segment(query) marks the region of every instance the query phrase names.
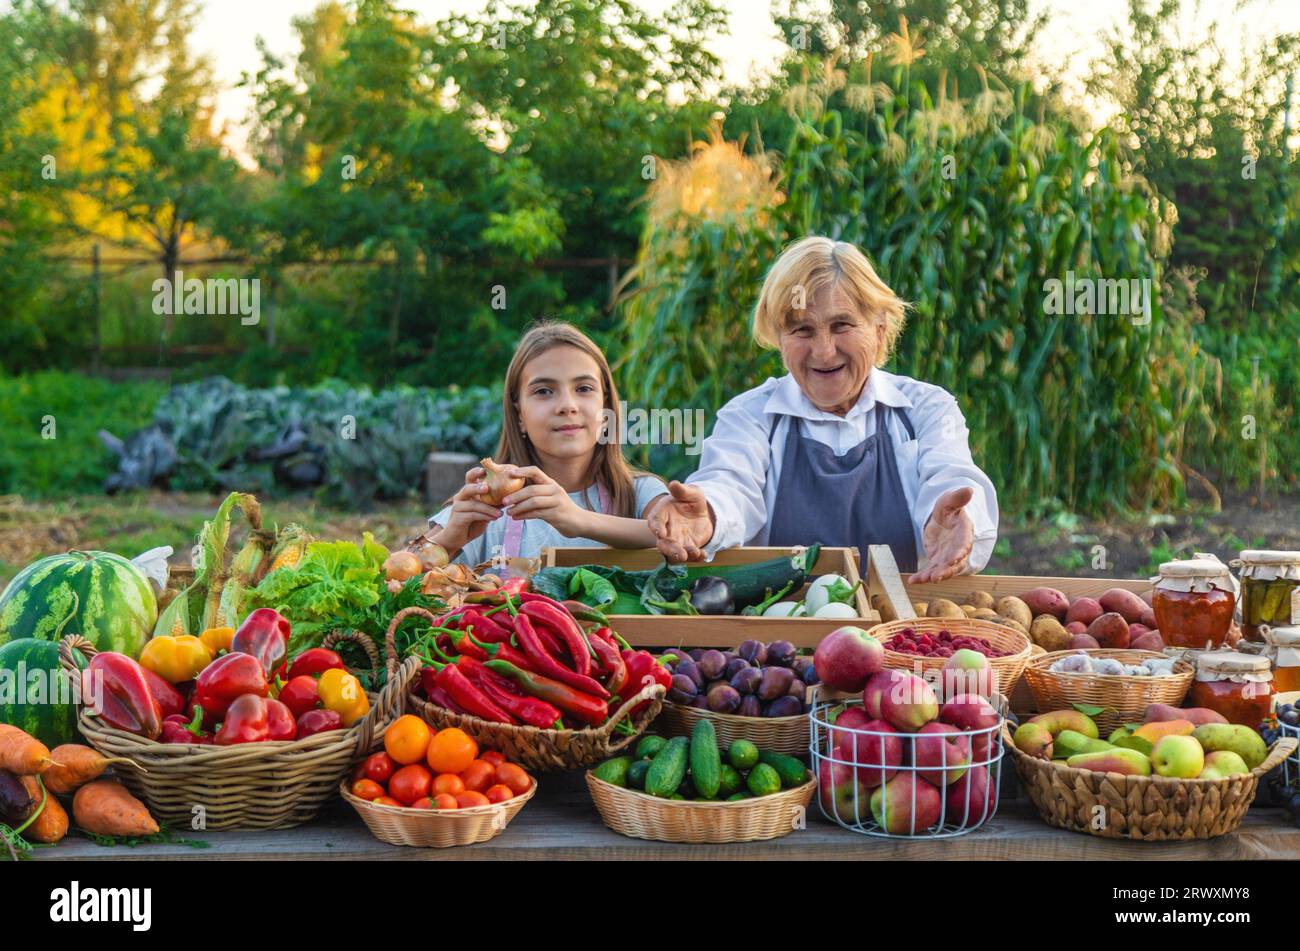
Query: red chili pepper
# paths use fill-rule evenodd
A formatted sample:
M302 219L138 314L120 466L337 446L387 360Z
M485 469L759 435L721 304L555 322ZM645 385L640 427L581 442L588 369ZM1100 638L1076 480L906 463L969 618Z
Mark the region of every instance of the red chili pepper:
M436 685L435 680L437 672L432 668L426 667L421 670L421 678L425 693L431 703L455 713L462 715L468 715L467 711L462 708L440 687Z
M461 630L472 630L480 640L492 643L502 643L509 642L513 632L511 628L493 618L488 617L480 612L467 610L457 625Z
M183 714L175 714L166 717L163 722L159 742L166 743L178 743L188 745L207 745L213 742L212 735L201 731L202 717L202 712L196 712L192 719L187 720Z
M499 644L487 644L481 643L474 639L473 635L469 635L470 640L487 656L482 659L498 659L507 661L525 670L530 671L534 669L532 664L522 652L507 643Z
M319 702L318 689L318 682L315 677L305 674L294 677L280 689L278 696L279 701L286 705L294 716L299 719L308 712L317 708Z
M613 640L608 628L601 627L595 630L588 639L602 666L607 672L606 686L612 694L619 695L627 677L626 664Z
M455 664L446 664L441 666L435 679L436 686L441 687L453 701L472 716L491 721L516 725L514 718L472 684Z
M671 687L672 677L665 667L659 664L654 656L646 651L624 650L621 655L627 669L626 680L619 694L621 700L626 701L632 698L645 687L653 683L661 684L667 689ZM633 708L632 715L638 713L652 701L645 701Z
M181 693L171 684L156 673L141 665L147 684L151 693L158 702L163 717L185 713L185 700Z
M574 671L580 675L590 677L591 673L591 650L575 620L554 602L529 600L522 606L521 611L535 622L536 628L548 627L559 636L571 657Z
M580 674L566 667L545 651L528 616L521 613L515 619L516 631L521 647L539 673L569 685L604 700L608 700L610 695L608 691L591 677Z
M561 711L549 703L541 699L529 696L521 696L511 692L501 685L497 679L514 687L513 682L509 681L492 671L483 668L479 685L486 694L523 723L539 728L551 729L561 716Z
M204 709L206 723L214 723L221 720L235 699L245 694L254 694L263 698L270 692L262 665L257 658L247 653L232 652L218 658L201 672L195 682L193 702Z
M214 740L216 745L228 745L275 740L292 740L296 733L296 724L290 711L282 702L259 695L250 693L239 696L230 704L221 727Z
M342 729L342 718L338 712L325 709L312 709L300 716L297 721L297 731L296 738L300 739L323 732Z
M311 648L298 655L289 667L285 679L289 681L301 676L317 676L329 669L346 669L341 657L336 651L325 648Z
M82 675L83 700L103 722L115 728L153 739L161 734L163 716L158 702L149 687L145 669L132 658L116 652L101 652L92 657Z
M604 701L558 680L525 671L505 661L493 660L483 665L488 669L511 679L530 695L549 702L564 713L590 725L599 725L608 718L608 707Z
M263 671L269 676L286 656L290 634L290 623L277 611L270 608L261 608L250 613L236 632L231 642L231 652L245 653L256 657L261 664Z
M452 648L460 655L482 661L488 659L488 653L485 649L474 642L472 637L467 631L458 631L448 637Z

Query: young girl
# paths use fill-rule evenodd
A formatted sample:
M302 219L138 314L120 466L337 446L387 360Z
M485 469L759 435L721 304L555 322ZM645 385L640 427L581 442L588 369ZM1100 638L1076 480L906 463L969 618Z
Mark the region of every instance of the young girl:
M642 515L650 502L667 492L660 478L631 469L616 441L600 439L607 416L611 421L611 433L620 432L620 402L607 361L598 347L583 333L565 322L550 321L533 326L520 341L508 369L503 394L503 428L494 460L503 465L506 476L525 478L528 484L504 498L501 508L479 498L488 488L479 481L485 470L478 466L466 473L466 483L447 506L431 518L427 539L443 546L455 561L474 566L491 561L496 556L533 558L546 546L654 547L655 539Z

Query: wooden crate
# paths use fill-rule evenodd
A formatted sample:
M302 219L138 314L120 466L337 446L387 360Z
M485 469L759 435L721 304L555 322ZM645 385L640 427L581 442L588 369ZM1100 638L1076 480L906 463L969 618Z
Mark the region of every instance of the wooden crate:
M855 594L859 619L771 618L738 616L612 615L611 621L615 629L634 646L675 646L730 649L749 638L765 641L787 640L801 648L814 648L825 635L839 627L855 623L866 629L880 622L880 614L871 608L863 586ZM560 547L543 549L543 564L548 567L569 567L586 564L616 566L631 570L653 569L663 562L663 556L655 549L616 549L589 547ZM842 575L853 585L859 580L856 548L822 548L809 577L830 573ZM737 547L718 552L711 564L721 566L746 564L767 560L793 550L779 547ZM786 595L786 600L799 600L803 590Z

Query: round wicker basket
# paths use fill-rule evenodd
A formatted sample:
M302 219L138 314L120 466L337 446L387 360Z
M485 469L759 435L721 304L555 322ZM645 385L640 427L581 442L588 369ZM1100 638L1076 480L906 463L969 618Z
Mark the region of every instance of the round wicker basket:
M1273 744L1265 761L1246 774L1219 779L1180 779L1156 776L1133 776L1075 768L1029 756L1015 748L1009 728L1004 725L1004 746L1012 755L1020 780L1044 822L1055 827L1102 837L1157 841L1177 839L1207 839L1235 831L1254 799L1260 779L1297 749L1297 739L1283 738Z
M719 745L725 749L735 740L749 740L761 749L802 758L807 756L809 743L809 720L807 714L775 718L743 716L719 713L690 706L666 702L655 725L657 730L669 736L678 735L690 736L696 724L704 718L713 722Z
M589 770L585 780L604 823L611 829L629 837L671 842L721 844L773 839L805 827L808 806L816 788L816 780L771 795L731 802L713 802L670 800L614 785L597 778Z
M117 770L127 788L145 803L156 820L182 829L285 829L311 820L333 796L340 781L345 778L354 760L374 750L388 724L401 712L403 693L390 683L372 701L370 712L349 729L330 731L294 741L250 743L229 746L165 744L107 726L83 708L78 726L88 743L107 757L127 757L140 767ZM61 668L75 677L74 650L89 658L97 652L81 635L68 635L60 643ZM408 665L412 672L418 665L413 659Z
M648 685L618 708L602 726L578 730L552 730L498 723L452 712L434 704L413 692L414 681L419 671L418 659L409 658L403 664L404 674L396 673L395 633L402 620L411 615L425 616L432 622L437 619L424 608L412 607L398 612L391 621L386 637L386 652L389 668L389 682L400 681L406 709L423 719L435 729L454 727L464 730L482 747L499 751L511 761L534 771L566 771L592 765L615 754L635 741L661 711L665 689L659 684ZM631 732L616 733L616 729L625 719L631 724ZM646 701L650 704L634 717L629 716L633 708ZM414 660L415 666L406 668Z
M1180 705L1194 678L1194 667L1185 661L1177 660L1172 675L1142 677L1050 672L1050 664L1079 651L1059 651L1032 657L1023 675L1032 692L1038 712L1072 708L1073 703L1086 704L1104 708L1094 719L1104 737L1124 723L1143 720L1148 706L1152 704ZM1127 664L1140 664L1144 659L1165 658L1160 652L1120 649L1090 649L1085 652L1091 657L1109 657Z
M538 785L535 780L527 792L502 803L456 810L425 810L378 804L358 798L351 793L345 780L339 787L341 797L355 809L373 835L384 842L395 845L441 848L476 844L487 841L500 834L536 792Z
M970 618L915 618L884 623L871 628L870 634L883 642L909 627L920 633L936 633L944 629L954 636L962 635L980 638L999 650L1007 652L1006 656L989 658L990 667L994 674L996 691L1006 696L1011 696L1031 656L1032 646L1029 638L1017 631L989 621ZM938 677L946 658L922 656L897 652L886 648L884 666L920 674L933 682Z

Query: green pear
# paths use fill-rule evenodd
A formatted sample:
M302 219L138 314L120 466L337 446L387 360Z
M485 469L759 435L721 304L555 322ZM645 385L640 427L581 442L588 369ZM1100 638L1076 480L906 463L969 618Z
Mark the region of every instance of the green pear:
M1266 759L1268 754L1267 746L1258 732L1247 726L1236 724L1215 724L1202 725L1196 728L1192 735L1198 740L1206 752L1230 751L1238 754L1248 767L1252 770Z
M1221 779L1236 775L1246 774L1250 771L1244 760L1236 753L1229 750L1222 750L1209 753L1205 756L1203 769L1197 778L1204 779Z
M1103 752L1114 748L1113 744L1081 734L1076 731L1067 729L1060 732L1055 739L1053 757L1068 759L1073 756L1086 753Z
M1071 757L1067 762L1068 767L1130 775L1147 776L1151 775L1152 767L1150 759L1141 753L1133 750L1116 747L1108 751L1081 754Z

